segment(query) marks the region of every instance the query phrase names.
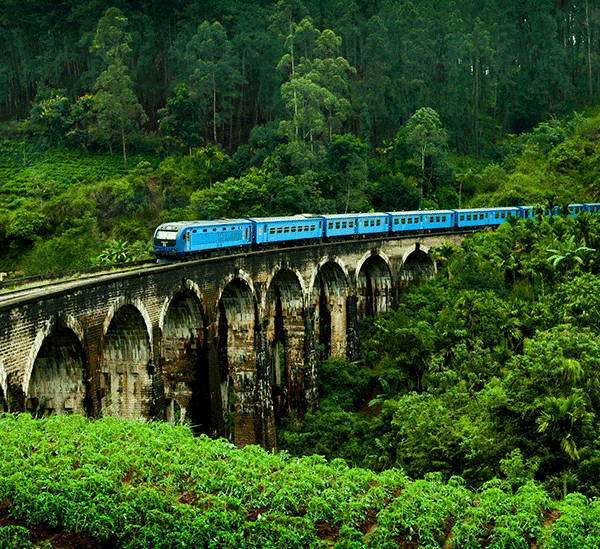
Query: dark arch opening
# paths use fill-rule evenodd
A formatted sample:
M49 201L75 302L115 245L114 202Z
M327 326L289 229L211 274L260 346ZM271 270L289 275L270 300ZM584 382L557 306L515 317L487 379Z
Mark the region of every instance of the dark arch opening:
M154 414L153 381L154 370L151 366L151 354L150 341L144 320L140 312L133 305L125 305L117 311L110 323L103 342L100 388L102 412L130 419L134 417L152 418Z
M313 303L315 303L315 326L318 355L319 360L324 360L330 356L340 356L346 352L347 309L348 287L345 276L340 266L333 262L329 262L322 266L316 278L313 293Z
M165 404L166 418L168 422L189 423L196 433L208 433L212 430L209 373L206 340L206 324L200 302L196 295L188 290L182 290L174 296L165 315L162 338L163 370L165 389Z
M81 344L75 334L69 328L61 327L52 331L45 339L35 359L27 391L26 409L38 417L46 416L51 414L64 415L75 413L86 415L91 412L91 404L89 400L89 389L86 376L85 355Z
M257 365L255 345L258 324L256 319L257 313L253 295L247 284L242 279L234 279L224 289L219 302L217 326L218 334L217 353L223 416L223 424L226 430L226 435L238 446L258 443L258 418L255 412L255 401L257 397Z
M402 269L400 270L399 277L402 282L407 283L416 280L427 278L431 278L435 273L435 267L433 262L427 253L419 249L417 249L409 255L403 265Z
M371 256L365 262L359 272L357 280L358 317L373 317L384 313L391 309L391 289L392 285L390 272L388 267L384 260L378 256Z

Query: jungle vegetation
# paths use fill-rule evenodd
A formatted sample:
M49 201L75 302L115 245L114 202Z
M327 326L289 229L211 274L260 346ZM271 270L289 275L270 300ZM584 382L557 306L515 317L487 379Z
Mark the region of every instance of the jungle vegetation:
M150 236L160 222L178 219L533 204L542 212L570 203L598 201L600 76L598 7L595 2L401 2L392 0L201 2L0 2L0 270L36 274L148 257ZM0 417L0 547L39 547L57 532L78 534L78 544L124 547L310 547L318 548L451 547L598 547L600 408L600 221L586 214L521 221L511 219L493 232L481 232L456 249L444 245L435 251L438 275L403 287L399 310L362 323L360 362L331 359L319 364L320 409L302 419L289 417L278 435L278 455L193 436L186 426L146 425L112 419Z
M152 231L162 220L260 215L496 205L592 202L596 195L600 78L598 8L592 0L584 4L548 2L407 2L377 0L206 2L54 2L0 2L0 264L3 270L35 274L145 256Z

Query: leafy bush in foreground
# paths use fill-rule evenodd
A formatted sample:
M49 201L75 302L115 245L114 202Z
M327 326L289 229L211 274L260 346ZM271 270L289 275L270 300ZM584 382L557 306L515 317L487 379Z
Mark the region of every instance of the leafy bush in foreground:
M0 417L0 519L7 509L13 524L0 528L0 547L26 547L34 545L27 532L40 523L59 530L91 535L100 543L129 548L210 547L215 548L315 548L325 547L367 549L404 546L433 548L451 544L453 548L495 547L526 548L532 540L540 547L580 547L586 536L597 540L599 504L579 494L572 494L553 511L549 496L530 480L516 485L496 479L473 493L458 476L444 484L440 473L427 474L423 480L411 481L401 470L393 469L380 473L349 467L343 459L328 461L320 456L293 458L286 453L272 454L252 445L239 450L227 441L193 436L187 427L174 427L160 423L147 424L111 418L93 421L77 416L34 419L25 415Z

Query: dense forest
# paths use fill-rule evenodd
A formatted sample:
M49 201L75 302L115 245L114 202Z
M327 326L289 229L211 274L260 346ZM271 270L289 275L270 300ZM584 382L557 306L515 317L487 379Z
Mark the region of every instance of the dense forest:
M0 2L0 229L2 269L32 274L82 267L113 260L147 257L150 236L157 225L167 220L356 211L446 208L473 205L558 204L596 201L599 121L596 115L600 86L598 7L591 1L582 5L548 2L478 3L426 2L176 2L170 3L40 2L14 3Z
M402 287L399 310L361 324L361 360L329 359L319 364L320 409L302 419L289 416L278 433L279 455L269 455L254 447L238 451L225 442L192 437L188 428L72 418L1 417L0 546L28 547L51 536L38 525L93 537L88 546L173 547L198 537L204 546L377 548L451 545L455 547L597 547L600 461L600 282L600 221L587 213L574 218L541 214L569 203L598 202L600 162L600 7L595 0L578 3L535 0L480 2L365 0L208 2L0 1L0 270L17 277L149 257L150 236L157 225L168 220L480 206L539 205L537 219L511 219L493 232L481 232L456 249L445 245L433 251L438 267L437 276ZM90 450L103 439L119 441L119 449Z
M131 95L121 101L139 104L140 111L127 113L151 133L169 124L172 135L191 145L220 144L229 155L248 142L252 128L285 121L286 133L314 146L331 141L332 133L353 133L375 148L390 140L418 109L425 106L435 109L447 130L451 147L461 153L491 150L503 136L529 131L540 122L597 104L600 99L599 19L597 2L556 2L545 0L520 0L483 2L363 0L323 0L196 2L190 0L117 2L79 0L60 2L2 0L0 26L1 118L28 117L32 102L46 90L61 91L69 105L106 91L102 74L121 77ZM165 121L165 107L176 120ZM111 7L109 19L99 23ZM106 141L108 129L101 127Z

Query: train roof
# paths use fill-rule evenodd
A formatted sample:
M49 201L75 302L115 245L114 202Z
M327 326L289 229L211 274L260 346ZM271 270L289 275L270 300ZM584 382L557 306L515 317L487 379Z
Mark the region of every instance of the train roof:
M298 215L289 216L267 217L255 218L253 217L247 218L251 221L258 223L282 222L297 221L307 221L314 220L319 218L319 216L314 214L296 214Z
M250 220L241 218L239 219L230 219L208 220L182 221L165 223L157 228L164 230L179 230L190 227L200 227L220 225L240 224L244 223L248 224Z
M388 214L385 212L381 212L361 213L351 212L353 213L339 214L323 214L320 216L329 219L334 219L363 218L379 216L385 216Z
M385 212L391 215L404 215L402 214L411 215L427 215L448 214L452 214L456 212L453 210L418 210L414 211L401 211Z
M511 207L483 207L479 208L459 209L455 210L456 212L463 213L468 213L486 211L513 211L522 208L518 206L513 206Z

